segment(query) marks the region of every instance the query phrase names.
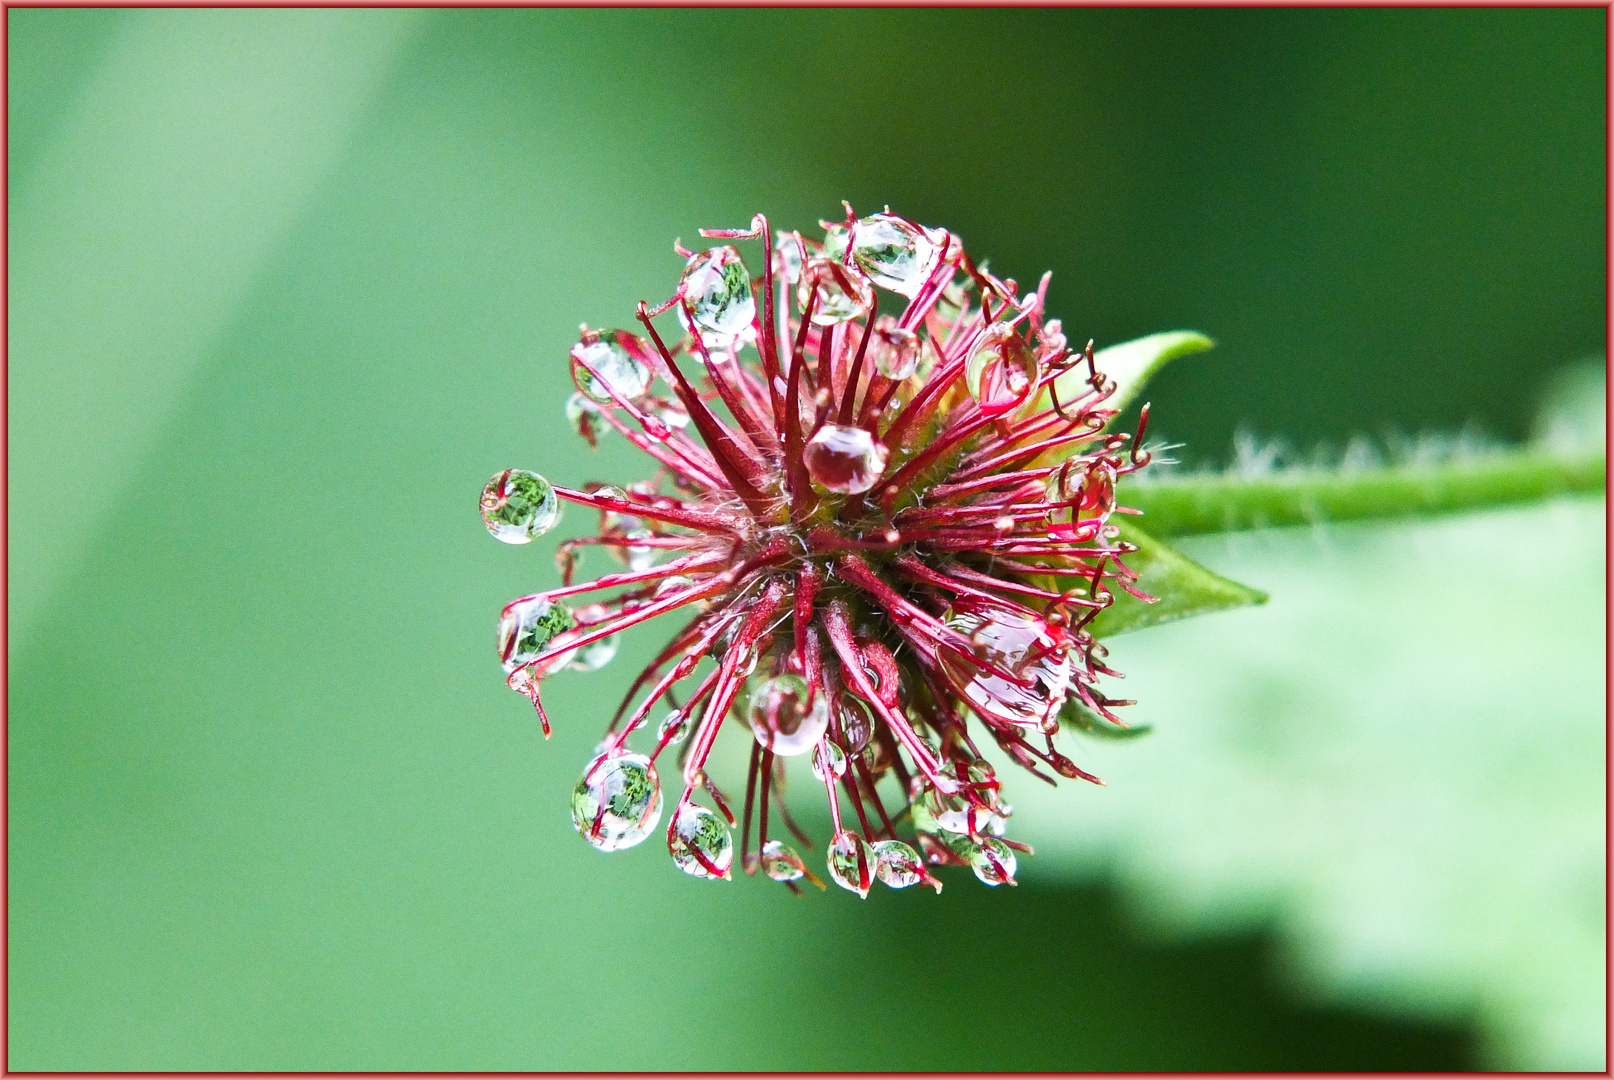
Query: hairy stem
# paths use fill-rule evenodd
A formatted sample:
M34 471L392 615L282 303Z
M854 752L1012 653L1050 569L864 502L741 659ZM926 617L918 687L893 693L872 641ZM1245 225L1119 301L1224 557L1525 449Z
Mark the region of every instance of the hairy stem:
M1253 477L1219 474L1170 478L1127 486L1120 501L1143 512L1142 523L1152 536L1163 538L1207 533L1379 518L1418 517L1531 501L1566 494L1606 491L1606 452L1574 457L1556 456L1540 450L1528 449L1433 465L1405 465L1345 473L1297 470Z

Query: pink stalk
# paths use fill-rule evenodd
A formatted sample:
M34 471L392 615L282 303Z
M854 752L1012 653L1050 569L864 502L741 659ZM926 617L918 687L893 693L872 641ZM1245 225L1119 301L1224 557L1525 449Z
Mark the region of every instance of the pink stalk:
M878 712L920 769L937 789L945 794L957 793L958 783L941 772L938 759L898 711L884 704L869 681L852 636L847 615L841 603L837 601L824 608L819 618L842 662L842 670L862 698Z
M714 459L734 490L753 512L760 515L766 511L766 500L758 486L763 477L759 467L737 444L735 434L710 411L672 359L641 302L639 316L674 377L674 386L691 418L712 452Z
M719 532L740 535L734 516L706 511L671 508L619 499L593 492L585 492L558 486L553 488L557 496L571 502L643 518L649 518L706 532Z
M738 389L730 384L720 365L713 361L687 302L683 302L682 309L689 323L696 348L705 366L708 379L740 427L740 435L745 438L755 452L752 456L772 457L773 453L773 440L771 434L752 411Z
M859 382L869 341L873 334L873 329L878 310L878 299L877 294L871 301L871 305L855 357L846 381L840 407L840 413L836 423L843 425L851 424L855 394Z

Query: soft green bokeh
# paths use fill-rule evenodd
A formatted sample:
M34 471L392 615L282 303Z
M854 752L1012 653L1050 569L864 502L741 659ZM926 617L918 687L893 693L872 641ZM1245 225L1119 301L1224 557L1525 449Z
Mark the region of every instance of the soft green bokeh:
M670 240L767 211L785 225L881 204L956 230L999 271L1027 281L1054 267L1051 303L1071 333L1110 341L1191 325L1219 340L1214 361L1185 360L1150 387L1161 429L1217 456L1238 422L1303 438L1468 421L1522 436L1529 395L1556 363L1598 349L1604 337L1604 18L1597 11L471 11L467 13L9 10L9 1066L14 1069L1459 1068L1474 1063L1478 1004L1436 1015L1401 997L1371 1013L1296 998L1264 936L1160 946L1091 857L1027 859L1021 889L990 891L954 877L943 895L789 896L761 881L714 885L682 877L652 845L606 858L571 833L565 801L614 698L654 640L633 636L606 673L555 678L551 743L500 678L490 638L500 603L556 579L548 543L513 549L491 541L474 516L476 492L497 468L531 466L562 482L637 476L643 466L617 438L591 457L560 423L575 325L625 324L637 299L666 296L679 267ZM1195 666L1141 663L1127 689L1160 703L1192 694ZM1188 651L1262 615L1258 609L1147 632ZM1098 792L1070 787L1025 822L1079 830ZM1488 1027L1492 1060L1546 1061L1538 1031ZM1512 529L1499 572L1510 588L1550 594L1524 575L1544 562ZM1303 734L1307 702L1248 689ZM1139 830L1131 859L1165 863L1173 838ZM1306 654L1294 678L1338 679L1330 656ZM1182 753L1165 715L1155 712L1154 753Z

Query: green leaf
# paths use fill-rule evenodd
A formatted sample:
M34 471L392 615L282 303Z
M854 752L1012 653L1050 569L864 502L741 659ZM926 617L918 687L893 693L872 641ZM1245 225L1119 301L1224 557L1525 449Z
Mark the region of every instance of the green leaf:
M1213 473L1130 483L1121 496L1122 504L1141 510L1154 535L1174 537L1207 533L1380 518L1424 516L1538 500L1562 494L1601 492L1606 488L1606 454L1600 451L1570 458L1533 448L1432 465L1397 466L1345 473L1315 469L1287 470L1254 477Z
M1108 782L1103 790L1013 781L1001 766L1015 837L1037 848L1024 873L1074 881L1113 873L1153 932L1174 936L1273 927L1287 976L1321 996L1372 1010L1480 1024L1485 1068L1604 1071L1607 1033L1607 758L1606 501L1588 498L1446 517L1187 538L1182 547L1222 573L1261 581L1273 593L1270 605L1114 639L1106 663L1128 676L1117 689L1139 702L1121 713L1158 729L1149 738L1120 743L1085 737L1072 757ZM1533 580L1512 585L1507 570L1527 565Z
M1178 357L1213 348L1214 342L1208 337L1195 331L1173 331L1158 333L1098 350L1093 358L1097 369L1116 384L1106 407L1121 411L1134 400L1146 384L1163 365ZM1062 402L1075 400L1088 390L1086 364L1081 364L1055 379L1055 387Z
M1152 604L1139 599L1114 586L1114 602L1091 622L1090 628L1095 637L1104 638L1197 615L1267 602L1266 594L1221 577L1154 538L1129 522L1121 522L1120 540L1136 545L1138 550L1124 557L1126 566L1139 576L1134 586L1157 598Z

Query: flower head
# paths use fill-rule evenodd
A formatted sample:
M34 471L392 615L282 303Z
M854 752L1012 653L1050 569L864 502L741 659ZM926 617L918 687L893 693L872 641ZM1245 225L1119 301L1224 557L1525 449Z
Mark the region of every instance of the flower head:
M845 222L823 222L823 239L773 232L760 214L749 229L702 232L720 245L691 253L672 299L637 311L640 332L584 329L569 358L578 391L567 403L567 419L588 442L615 432L655 460L651 477L625 486L554 487L537 474L513 469L495 476L482 495L482 516L498 539L524 544L554 523L558 498L599 512L599 533L559 546L563 584L506 605L497 637L509 685L529 697L549 731L539 694L543 678L561 667L594 669L611 659L619 631L664 615L680 621L669 642L634 682L572 798L576 829L602 851L632 846L654 832L663 811L657 762L676 744L683 784L665 834L675 864L696 877L729 878L738 826L741 867L789 884L819 880L773 827L778 819L804 848L812 845L785 809L783 757L808 754L834 822L826 866L836 883L865 896L875 879L895 888L935 881L930 866L966 863L987 884L1013 883L1019 843L1003 836L1011 810L980 747L989 738L1026 770L1094 780L1054 747L1062 710L1085 708L1120 724L1097 683L1110 672L1088 623L1112 601L1111 585L1135 592L1114 524L1116 480L1148 463L1134 436L1109 432L1111 389L1088 347L1075 351L1044 307L1048 276L1029 294L972 262L958 237L887 212L857 219L848 205ZM753 739L741 815L706 771L715 738L726 721L748 726ZM599 546L624 565L616 573L574 584L578 554ZM766 271L754 275L734 243L759 240Z

